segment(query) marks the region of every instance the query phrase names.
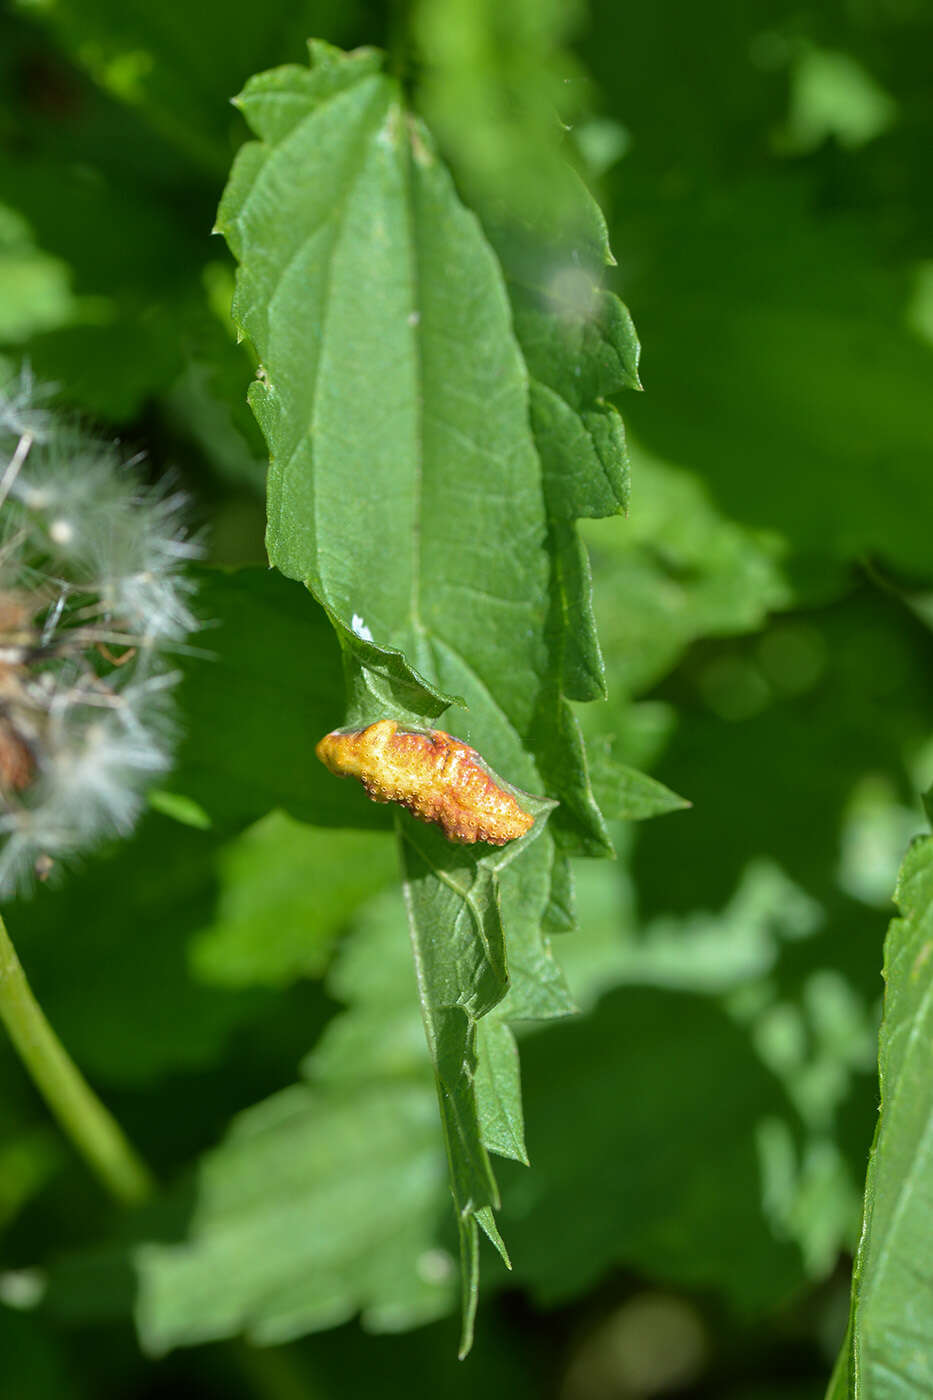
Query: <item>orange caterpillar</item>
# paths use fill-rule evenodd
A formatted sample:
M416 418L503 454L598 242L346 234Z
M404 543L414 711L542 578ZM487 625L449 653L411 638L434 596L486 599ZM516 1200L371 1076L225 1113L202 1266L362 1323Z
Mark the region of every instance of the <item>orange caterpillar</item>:
M511 794L498 785L475 750L441 730L415 731L401 729L394 720L382 719L361 730L332 731L317 743L316 755L334 774L359 778L370 798L377 802L397 802L421 820L438 825L449 841L463 843L485 842L499 847L527 833L535 818L523 810Z

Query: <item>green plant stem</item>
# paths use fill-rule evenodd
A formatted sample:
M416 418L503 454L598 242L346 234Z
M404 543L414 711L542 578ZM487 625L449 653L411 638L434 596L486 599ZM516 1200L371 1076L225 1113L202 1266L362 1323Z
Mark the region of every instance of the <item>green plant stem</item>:
M101 1103L66 1052L46 1018L31 989L3 921L0 916L0 1016L21 1059L42 1096L72 1142L111 1194L123 1203L136 1204L153 1190L153 1179L106 1107Z

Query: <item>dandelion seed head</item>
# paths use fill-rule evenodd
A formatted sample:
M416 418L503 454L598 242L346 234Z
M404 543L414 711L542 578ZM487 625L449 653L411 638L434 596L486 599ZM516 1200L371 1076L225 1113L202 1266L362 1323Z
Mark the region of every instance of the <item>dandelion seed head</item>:
M184 529L185 497L167 485L152 487L142 484L116 444L96 441L84 429L44 406L50 395L27 372L0 390L0 521L0 899L46 876L55 865L107 838L129 834L139 814L146 786L170 766L174 737L171 690L179 675L168 666L169 653L197 626L191 605L193 584L182 570L201 550Z
M19 374L10 377L0 390L0 450L9 455L23 436L27 434L37 441L44 441L53 429L55 416L47 405L56 392L56 386L38 384L35 380L30 366L26 364Z

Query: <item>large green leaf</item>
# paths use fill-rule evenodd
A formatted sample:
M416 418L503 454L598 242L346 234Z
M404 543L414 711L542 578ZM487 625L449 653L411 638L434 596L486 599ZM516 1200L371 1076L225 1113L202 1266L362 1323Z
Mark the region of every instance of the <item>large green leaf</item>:
M529 313L536 335L551 335L544 370L559 417L530 429L528 374L512 329L512 311L498 264L475 217L463 207L422 126L405 111L400 91L372 50L349 55L313 42L311 69L281 68L252 79L238 101L260 140L241 150L222 203L218 222L240 263L233 314L263 363L250 398L270 446L268 547L273 564L310 587L336 625L347 662L350 723L362 724L388 713L415 723L436 712L438 697L462 696L468 709L447 722L513 784L558 798L569 839L595 854L611 849L589 782L582 742L566 699L602 693L585 561L573 533L574 515L622 508L624 449L614 409L590 401L634 377L635 337L616 303L591 297L566 334L553 333L565 308L534 304ZM548 973L536 988L531 971L550 966L539 925L568 921L567 876L543 823L546 806L531 805L539 820L528 839L503 854L457 852L434 835L403 825L402 850L424 1019L434 1060L467 1265L464 1337L468 1341L475 1288L475 1219L495 1237L487 1207L497 1199L479 1123L493 1120L482 1099L497 1098L495 1140L503 1121L521 1122L516 1082L484 1074L476 1088L476 1022L502 999L509 985L506 937L525 960L521 1015L554 1015L556 982ZM504 934L498 903L504 880L534 883L533 919ZM575 233L591 278L608 255L600 217L586 204L586 223ZM388 690L373 652L408 661L410 671ZM560 483L560 474L583 437L590 455ZM587 370L574 388L574 362ZM612 365L598 372L608 344Z
M526 726L539 684L541 615L546 603L545 522L538 465L527 424L525 375L510 329L508 307L498 270L475 220L460 204L423 131L409 124L395 83L379 74L379 55L362 52L346 58L318 44L312 70L280 69L252 80L239 102L264 143L245 146L236 163L218 220L241 263L234 314L256 346L265 371L251 397L270 444L269 544L272 563L306 582L349 629L357 616L378 644L400 647L422 672L457 677L450 690L489 689L516 730Z
M929 1185L933 1168L933 1093L929 1050L933 1032L933 840L925 836L912 845L902 867L895 897L901 916L891 922L885 947L885 1005L880 1037L879 1075L881 1091L880 1115L868 1168L862 1231L853 1272L851 1313L846 1341L829 1392L831 1400L899 1400L933 1394L933 1281L928 1264L933 1254L933 1203Z
M760 1134L768 1120L780 1119L794 1140L798 1129L794 1113L775 1077L754 1058L747 1034L710 998L642 986L613 991L587 1016L560 1027L535 1031L522 1045L531 1172L503 1165L503 1211L517 1278L548 1303L568 1299L593 1284L616 1263L663 1282L718 1290L735 1308L753 1313L788 1297L801 1280L800 1257L793 1243L772 1227L762 1200Z
M136 1256L141 1282L137 1318L142 1340L152 1350L246 1332L259 1342L276 1343L316 1328L333 1326L357 1312L395 1314L408 1325L448 1309L450 1268L430 1269L436 1219L443 1206L443 1160L439 1153L430 1085L397 1081L333 1093L295 1084L235 1121L231 1135L203 1165L187 1243L179 1245L149 1243Z
M219 887L215 911L209 925L198 932L189 945L192 968L199 979L219 986L263 985L284 986L302 976L318 976L326 966L334 941L348 918L367 897L395 879L398 864L388 834L320 829L296 822L276 810L221 848L217 856L215 876Z

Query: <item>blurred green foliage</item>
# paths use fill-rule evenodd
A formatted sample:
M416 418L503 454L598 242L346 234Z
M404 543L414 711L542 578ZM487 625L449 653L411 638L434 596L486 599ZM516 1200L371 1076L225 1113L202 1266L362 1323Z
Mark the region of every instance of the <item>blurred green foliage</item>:
M643 346L644 395L624 399L632 462L631 518L586 524L610 699L578 711L592 749L649 771L694 805L641 828L616 828L617 863L574 861L579 927L555 945L581 1017L521 1034L530 1171L506 1162L498 1168L514 1274L490 1268L474 1356L458 1369L445 1174L384 812L321 771L311 754L343 684L334 633L297 586L259 568L206 574L198 655L182 658L185 735L178 764L135 837L9 913L22 958L52 1023L171 1189L153 1215L121 1222L62 1144L5 1047L0 1047L0 1379L10 1396L88 1400L173 1393L243 1397L490 1393L612 1400L666 1393L744 1400L822 1395L846 1325L848 1276L876 1107L882 947L898 867L910 837L926 827L918 796L933 780L933 640L929 631L933 333L930 311L930 9L919 3L707 4L480 5L421 0L411 14L375 2L127 7L105 0L22 2L0 17L0 356L57 382L66 400L180 475L208 526L212 565L260 564L264 448L244 400L256 367L231 325L232 263L211 230L229 162L247 131L228 101L259 68L304 60L304 38L383 46L430 120L463 192L486 190L491 232L519 189L540 189L560 149L573 154L607 210L616 289L631 307ZM179 1334L202 1345L158 1360L140 1354L132 1317L150 1349ZM539 113L554 110L553 147L535 145ZM242 1330L274 1348L210 1341Z

